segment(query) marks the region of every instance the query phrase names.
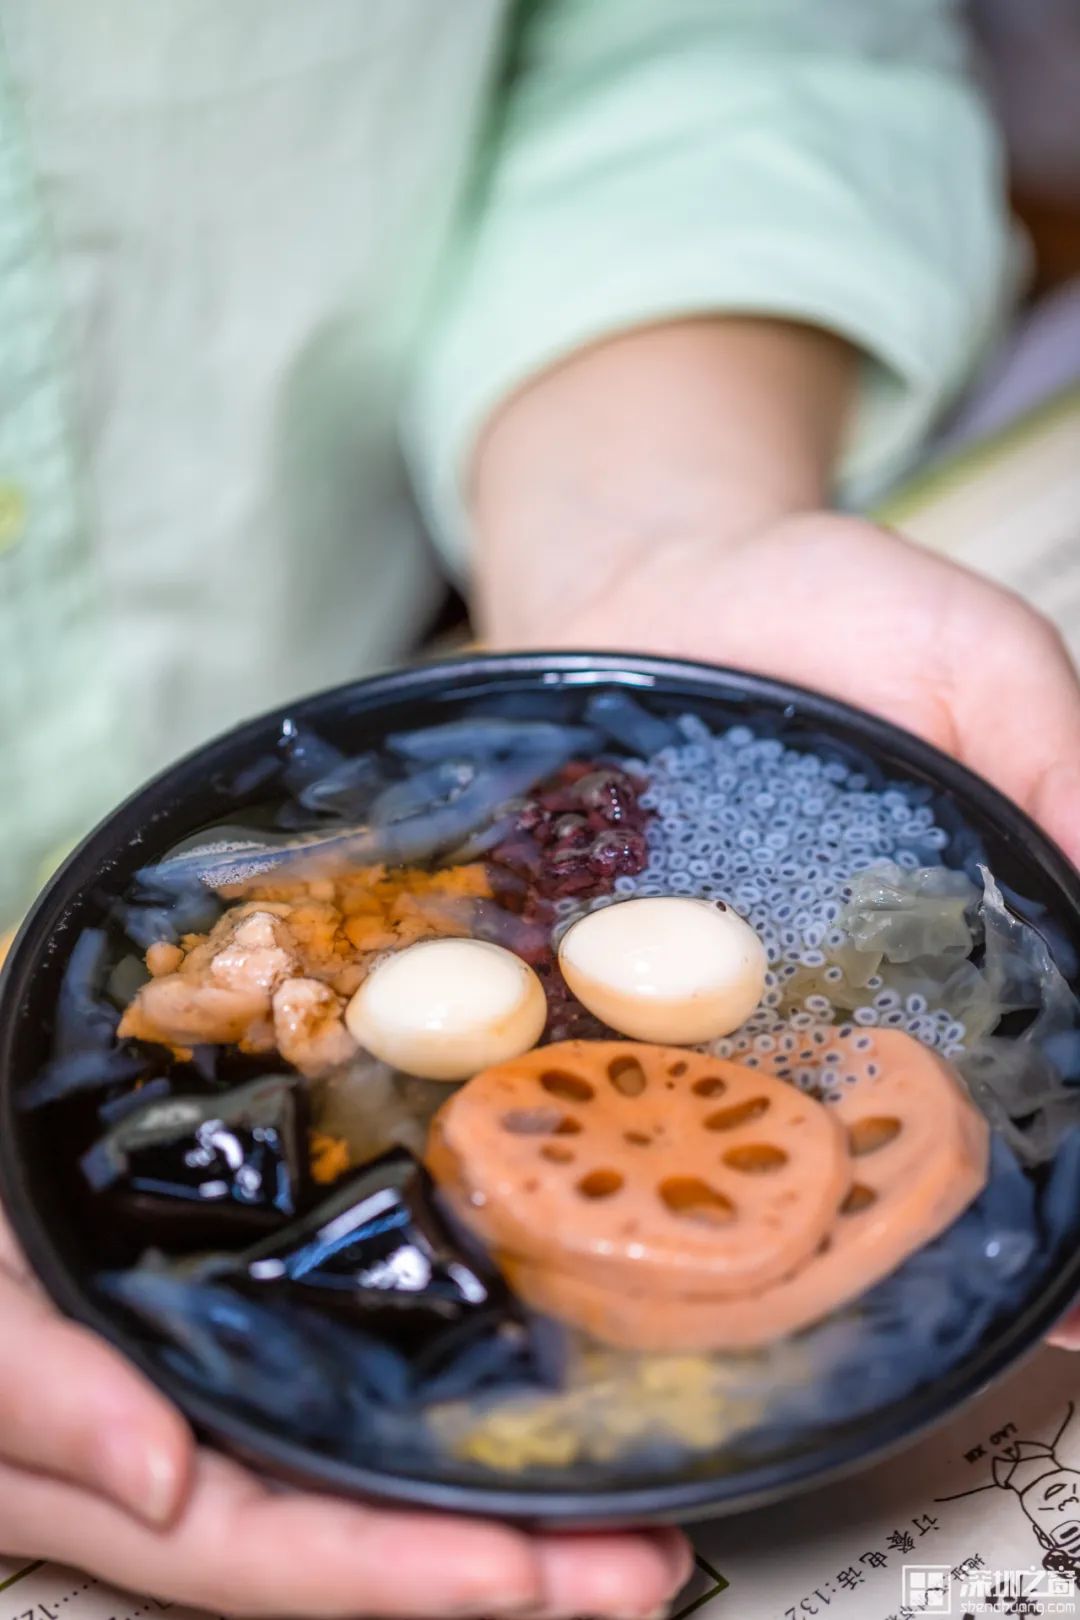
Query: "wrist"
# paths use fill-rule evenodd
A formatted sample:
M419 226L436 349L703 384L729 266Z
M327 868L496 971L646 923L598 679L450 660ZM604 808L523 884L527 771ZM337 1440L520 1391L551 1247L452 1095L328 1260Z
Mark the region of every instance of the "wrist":
M475 616L486 644L506 647L545 646L636 647L642 651L665 651L654 639L677 613L677 600L683 580L705 575L798 513L749 491L737 501L712 503L703 495L693 503L656 511L626 524L587 522L566 514L537 536L537 546L546 543L540 566L531 566L519 581L489 575L477 598Z
M479 609L485 632L501 640L543 640L545 628L602 597L636 569L651 573L651 555L699 537L715 552L781 520L825 505L855 374L854 353L827 333L763 320L726 319L680 323L628 333L575 355L528 385L493 417L480 442L473 467L472 508L478 539Z
M576 571L561 571L519 598L487 626L485 641L492 646L583 649L696 656L695 649L710 642L709 627L719 616L713 583L730 569L741 570L761 539L783 526L783 520L715 534L711 530L682 532L660 527L644 541L614 549L600 567L596 552L589 549Z

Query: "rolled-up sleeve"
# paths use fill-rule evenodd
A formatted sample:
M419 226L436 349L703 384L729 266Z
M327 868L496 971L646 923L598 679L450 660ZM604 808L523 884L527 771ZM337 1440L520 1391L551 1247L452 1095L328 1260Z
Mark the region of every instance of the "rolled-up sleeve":
M578 348L631 326L711 313L770 315L818 324L849 339L864 355L860 396L838 474L838 497L851 504L877 490L903 466L998 330L1017 271L996 132L967 68L963 32L946 0L536 0L527 8L472 193L419 356L403 432L418 491L448 561L464 568L470 547L465 491L471 454L486 417L530 377Z

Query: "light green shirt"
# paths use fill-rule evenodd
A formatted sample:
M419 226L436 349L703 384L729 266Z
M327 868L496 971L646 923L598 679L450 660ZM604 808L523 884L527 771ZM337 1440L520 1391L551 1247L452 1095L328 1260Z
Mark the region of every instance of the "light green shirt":
M562 353L621 327L668 316L734 309L806 318L846 335L866 352L864 388L842 468L841 496L855 503L895 475L973 368L1001 321L1011 262L995 135L964 70L964 46L944 0L163 0L0 0L0 923L27 902L43 862L153 769L237 718L400 657L435 599L439 567L422 531L434 533L444 566L464 577L470 545L461 480L479 425L502 397Z

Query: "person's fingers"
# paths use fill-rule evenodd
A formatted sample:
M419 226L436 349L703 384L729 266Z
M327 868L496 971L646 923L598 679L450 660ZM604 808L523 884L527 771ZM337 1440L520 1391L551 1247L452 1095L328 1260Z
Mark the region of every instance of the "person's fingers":
M1053 762L1047 767L1034 785L1029 806L1032 815L1075 865L1080 866L1080 757Z
M166 1524L178 1511L189 1482L194 1443L181 1417L136 1370L93 1334L58 1317L48 1305L8 1274L0 1270L0 1458L82 1483L105 1493L131 1513L154 1525Z
M624 1534L527 1536L504 1527L443 1517L370 1511L320 1498L273 1495L242 1469L212 1454L198 1454L198 1487L189 1499L194 1444L182 1420L139 1374L95 1336L63 1320L15 1280L11 1269L23 1264L8 1227L0 1223L0 1323L0 1551L66 1559L128 1587L141 1585L186 1602L222 1608L224 1591L236 1613L274 1613L285 1607L304 1614L435 1613L646 1615L662 1607L689 1576L691 1557L685 1538L669 1530ZM151 1535L129 1513L158 1526ZM267 1562L267 1547L280 1548L280 1559ZM49 1390L48 1413L42 1413L41 1389Z
M685 1579L689 1561L680 1541L669 1532L592 1536L535 1536L493 1523L417 1513L370 1509L330 1498L272 1493L239 1466L210 1452L199 1453L194 1490L181 1517L168 1532L151 1532L111 1504L74 1486L0 1466L0 1546L75 1564L100 1577L168 1599L232 1615L291 1615L331 1620L338 1616L547 1615L647 1616L667 1602Z
M636 1534L549 1534L537 1543L543 1572L544 1612L559 1615L619 1616L650 1615L667 1603L691 1576L694 1558L688 1541L682 1533L670 1529Z
M1068 1314L1049 1337L1049 1342L1057 1347L1080 1352L1080 1306Z
M26 1278L28 1274L24 1258L17 1246L13 1235L0 1207L0 1268L6 1269L11 1276L20 1279Z
M973 630L968 634L954 664L952 702L964 761L1025 808L1074 861L1080 860L1080 677L1056 629L1040 616L1004 592L989 597L981 646ZM978 679L971 666L978 661Z

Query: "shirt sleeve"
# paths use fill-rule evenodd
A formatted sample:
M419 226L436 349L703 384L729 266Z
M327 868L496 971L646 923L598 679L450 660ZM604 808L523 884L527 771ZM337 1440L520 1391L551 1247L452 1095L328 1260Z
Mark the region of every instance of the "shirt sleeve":
M1017 270L996 131L967 68L965 34L947 0L535 0L526 10L479 171L420 353L403 432L419 495L448 562L464 571L470 544L462 487L477 434L494 407L532 375L588 342L643 323L713 312L769 315L812 322L848 338L864 355L860 398L838 474L838 499L852 505L876 492L903 466L999 329Z

